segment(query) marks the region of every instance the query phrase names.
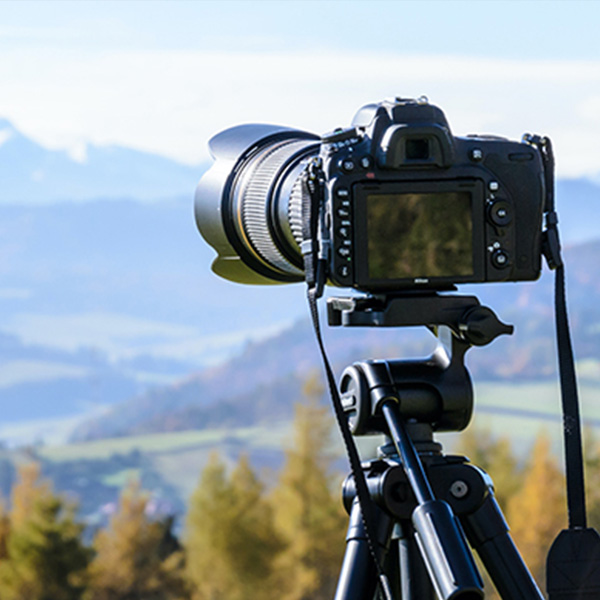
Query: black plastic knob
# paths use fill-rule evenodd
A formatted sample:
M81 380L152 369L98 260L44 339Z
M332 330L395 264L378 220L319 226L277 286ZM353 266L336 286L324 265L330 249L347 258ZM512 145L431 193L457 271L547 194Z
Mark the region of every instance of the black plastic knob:
M469 343L476 346L483 346L489 344L497 337L504 334L510 335L514 332L514 327L501 322L493 311L487 307L482 306L478 306L467 311L459 323L459 329L462 336Z

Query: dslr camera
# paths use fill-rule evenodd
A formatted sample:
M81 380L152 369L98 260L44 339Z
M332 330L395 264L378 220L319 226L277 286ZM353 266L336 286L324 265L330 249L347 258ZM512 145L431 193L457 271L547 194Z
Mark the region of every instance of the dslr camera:
M538 278L541 268L543 212L546 195L543 160L537 145L486 135L453 136L443 111L423 98L417 100L399 98L361 107L349 128L337 129L322 136L284 127L257 124L232 127L213 137L208 144L215 162L202 178L196 190L195 215L200 232L218 254L211 267L216 274L238 283L292 283L305 279L302 249L306 234L308 192L306 173L310 164L321 173L322 188L316 233L325 260L327 284L377 293L424 289L431 290L451 289L454 284L530 280Z

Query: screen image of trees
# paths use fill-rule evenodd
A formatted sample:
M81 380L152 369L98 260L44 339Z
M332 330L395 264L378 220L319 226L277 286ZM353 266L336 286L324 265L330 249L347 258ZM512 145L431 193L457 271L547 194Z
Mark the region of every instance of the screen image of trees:
M448 192L444 193L377 194L367 196L368 271L370 279L406 279L438 277L460 277L473 275L473 257L471 203L471 194L464 192Z

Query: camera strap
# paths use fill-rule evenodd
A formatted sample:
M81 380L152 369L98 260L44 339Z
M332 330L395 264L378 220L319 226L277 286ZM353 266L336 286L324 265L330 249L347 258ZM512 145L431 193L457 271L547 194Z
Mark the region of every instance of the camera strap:
M330 395L333 403L335 418L343 439L350 465L352 476L354 480L369 549L374 562L385 600L393 600L389 581L384 572L375 547L376 517L376 507L369 493L357 448L349 428L348 421L341 402L336 380L326 352L321 330L317 302L323 293L329 248L327 238L319 233L325 234L325 178L319 158L313 158L305 171L305 186L309 193L303 195L302 211L303 235L302 251L304 258L307 295L313 326L324 367Z
M577 384L566 302L565 275L565 266L561 254L561 248L558 227L558 217L555 207L554 182L554 158L550 138L527 135L524 140L538 148L543 159L546 189L545 221L546 227L543 234L542 251L550 269L555 271L555 319L562 404L569 522L569 528L586 528L586 514L581 425Z
M546 227L543 233L542 251L551 270L555 270L555 320L562 404L568 515L568 529L561 531L555 540L548 554L546 571L549 600L590 600L600 597L600 536L595 529L587 527L583 454L578 392L566 303L565 266L562 258L554 191L554 160L550 138L526 135L523 140L538 148L543 159L546 188L545 223Z

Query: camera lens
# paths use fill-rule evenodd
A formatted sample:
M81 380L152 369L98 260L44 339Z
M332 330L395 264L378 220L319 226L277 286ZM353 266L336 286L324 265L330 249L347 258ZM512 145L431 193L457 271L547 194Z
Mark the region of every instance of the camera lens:
M215 163L203 177L196 190L195 211L197 225L202 235L218 254L212 266L214 272L227 279L242 283L263 283L303 281L303 264L300 249L302 238L302 199L305 192L301 177L309 158L319 152L318 137L305 132L267 125L244 125L227 130L212 138L209 144Z

